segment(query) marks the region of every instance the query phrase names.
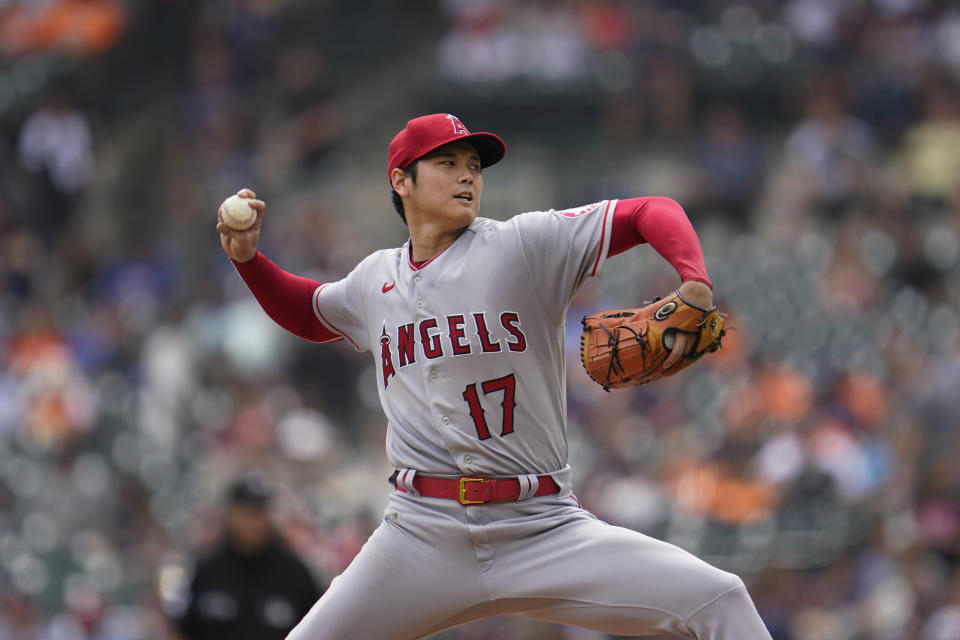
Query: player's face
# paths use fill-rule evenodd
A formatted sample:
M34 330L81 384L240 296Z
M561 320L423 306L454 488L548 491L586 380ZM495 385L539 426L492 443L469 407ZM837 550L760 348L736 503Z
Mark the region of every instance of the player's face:
M447 144L421 158L417 167L417 179L415 184L409 184L409 204L408 221L417 218L454 229L462 228L470 224L477 215L483 184L480 158L475 149L468 141Z

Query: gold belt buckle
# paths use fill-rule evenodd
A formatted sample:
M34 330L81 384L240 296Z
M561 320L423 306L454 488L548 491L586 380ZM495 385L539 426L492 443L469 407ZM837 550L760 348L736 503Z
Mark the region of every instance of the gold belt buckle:
M459 501L461 505L479 504L483 504L487 501L481 500L468 500L465 495L467 482L482 482L488 479L483 478L462 477L459 480Z

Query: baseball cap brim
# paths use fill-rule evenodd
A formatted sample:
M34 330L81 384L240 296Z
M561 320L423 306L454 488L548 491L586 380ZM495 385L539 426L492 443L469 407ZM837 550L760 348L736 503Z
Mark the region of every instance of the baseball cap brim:
M506 151L505 143L497 135L486 132L479 132L470 134L457 136L439 143L420 154L417 159L423 157L445 145L455 142L466 141L472 144L476 149L481 161L481 167L486 168L495 164L501 160L505 155Z

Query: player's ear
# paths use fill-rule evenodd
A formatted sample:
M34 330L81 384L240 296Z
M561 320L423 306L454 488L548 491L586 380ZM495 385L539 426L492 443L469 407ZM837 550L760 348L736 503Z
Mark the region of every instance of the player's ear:
M409 192L408 174L399 168L394 168L391 172L390 178L392 189L398 193L401 197L409 195L410 191Z

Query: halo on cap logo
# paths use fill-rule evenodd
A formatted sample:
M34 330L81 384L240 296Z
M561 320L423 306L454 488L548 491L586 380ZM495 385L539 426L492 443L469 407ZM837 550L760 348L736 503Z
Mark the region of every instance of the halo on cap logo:
M455 116L451 114L447 114L446 118L450 120L452 125L454 129L454 133L459 135L464 134L470 133L460 120Z
M654 318L661 321L664 320L672 314L677 308L677 303L673 301L670 301L661 306L654 314Z

